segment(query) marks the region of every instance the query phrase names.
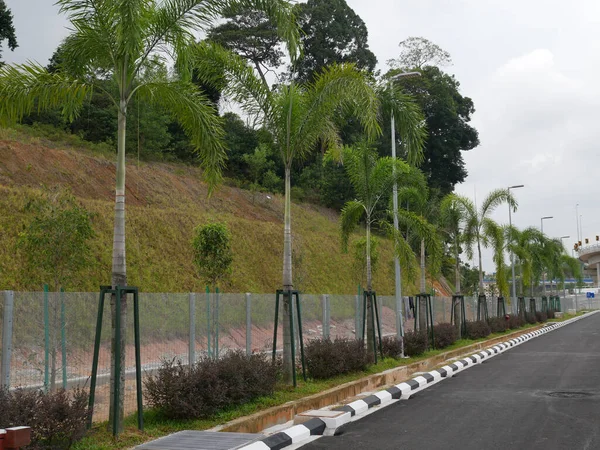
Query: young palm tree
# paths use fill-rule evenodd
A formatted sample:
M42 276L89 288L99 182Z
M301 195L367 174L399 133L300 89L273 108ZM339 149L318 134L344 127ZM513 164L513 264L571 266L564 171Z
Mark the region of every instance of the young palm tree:
M381 132L377 119L380 106L376 87L371 84L366 74L359 71L351 64L333 65L324 69L312 83L304 85L292 82L272 90L257 76L245 60L225 52L216 44L204 42L196 48L196 70L202 81L210 84L224 86L224 94L241 105L246 112L258 118L272 134L281 156L285 171L285 197L283 265L283 292L293 291L292 262L291 194L291 170L293 162L303 159L321 145L324 149L339 148L340 138L334 119L339 114L347 114L357 117L369 137L375 137ZM292 378L291 343L289 329L290 302L288 296L284 296L284 318L283 322L284 342L284 377L288 383ZM405 127L416 130L416 134L421 134L420 120ZM406 109L417 109L416 104L401 105Z
M190 62L195 41L194 32L205 29L221 17L224 11L238 7L252 8L264 11L276 24L292 55L297 53L298 33L291 5L285 0L57 0L61 12L68 15L73 32L63 44L64 65L57 72L49 73L37 64L0 67L0 117L15 121L35 109L42 110L60 107L65 118L74 119L82 104L94 89L101 91L111 100L118 112L118 125L114 232L111 282L113 286L127 286L125 242L125 150L128 107L134 95L164 108L182 125L198 152L199 159L211 188L219 181L225 155L222 139L221 121L207 97L191 81L192 68ZM161 72L154 78L146 79L142 76L154 58L165 60L167 54L176 61L178 78L169 78ZM108 75L114 84L116 95L104 89L98 74ZM126 300L122 298L122 323L126 323ZM119 417L123 417L123 392L120 393ZM121 354L125 359L125 333L122 333ZM121 390L124 390L124 363L121 363ZM113 417L114 405L111 404L109 416Z
M524 296L525 289L532 286L533 278L533 259L534 257L532 253L535 249L535 245L541 236L541 232L536 227L531 227L521 230L514 227L506 229L507 249L515 255L516 259L516 264L519 269L520 275L520 295Z
M452 193L445 196L440 203L440 225L450 241L455 262L455 295L461 295L461 275L460 260L462 236L462 226L466 219L466 211L463 204L468 200ZM453 314L456 319L455 324L459 338L462 333L462 314L459 301L454 301L452 305Z
M477 249L479 268L479 295L484 295L483 273L482 262L481 245L488 246L492 243L492 231L496 230L490 217L496 207L504 203L508 203L510 207L516 211L517 203L515 199L508 189L500 189L490 192L483 202L479 210L477 209L475 204L469 199L464 197L459 197L459 200L465 213L464 220L464 230L463 235L468 257L472 259L475 247Z
M377 208L381 201L389 195L394 184L412 169L403 161L389 157L378 158L376 151L369 147L367 143L363 142L353 147L345 147L342 152L342 161L356 193L356 199L346 203L342 211L340 229L341 233L342 249L346 252L350 235L360 221L364 218L366 230L366 289L369 294L372 290L371 249L371 229L376 220L381 219L377 214ZM399 218L402 223L408 225L426 241L432 249L438 245L435 234L435 229L421 217L403 210L399 214ZM395 251L409 276L415 272L415 262L412 250L401 234L396 232L393 236L395 243ZM375 331L372 327L373 313L371 306L371 302L367 302L367 345L369 349L374 348L374 335ZM393 233L394 229L388 222L386 228Z

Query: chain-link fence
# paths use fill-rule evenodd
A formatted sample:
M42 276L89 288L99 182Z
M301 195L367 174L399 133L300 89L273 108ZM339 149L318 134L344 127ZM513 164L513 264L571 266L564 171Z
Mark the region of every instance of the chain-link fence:
M89 384L92 362L98 307L98 293L58 293L5 291L0 301L0 382L1 386L49 389ZM249 352L272 352L275 303L275 294L140 293L141 352L144 377L156 369L165 360L177 359L186 364L206 356L221 355L233 348ZM305 341L321 337L340 338L362 337L362 318L363 298L356 295L305 294L300 296L301 302L303 337ZM110 304L107 300L103 317L94 416L95 420L106 420L108 415L111 323ZM382 335L398 335L400 325L407 331L414 329L414 299L406 297L397 305L394 296L378 296L378 307ZM127 316L126 341L126 412L135 411L135 360L133 342L133 312L131 306ZM451 298L432 297L434 323L451 322ZM570 296L562 299L562 310L600 309L600 300ZM465 297L466 320L477 320L477 297ZM282 320L283 312L280 308L276 351L281 351L283 346ZM487 299L489 316L496 315L497 299ZM516 300L506 304L506 312L516 312ZM536 299L536 310L542 309L541 297ZM526 297L528 310L531 302ZM402 321L396 319L401 312Z

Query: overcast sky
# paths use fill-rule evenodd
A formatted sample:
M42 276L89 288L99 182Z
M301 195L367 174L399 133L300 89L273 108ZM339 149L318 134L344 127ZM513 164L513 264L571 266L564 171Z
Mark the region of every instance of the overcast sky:
M600 84L597 80L600 72L600 0L403 0L346 0L368 25L370 49L377 55L380 70L387 70L386 60L398 56L398 42L410 36L424 36L451 53L454 65L445 69L455 74L461 85L461 93L472 98L476 109L472 124L480 131L481 146L464 154L469 175L465 183L457 187L458 193L481 199L492 189L525 183L525 188L514 191L519 201L519 209L513 216L513 223L519 227L539 226L542 215L555 217L544 222L544 231L551 236L572 236L565 242L570 250L577 237L576 203L582 216L583 236L595 239L600 232L600 213L593 200L600 197L600 158L598 150L600 139ZM67 31L65 18L59 16L52 0L5 0L13 13L19 46L13 53L5 49L3 56L7 62L37 61L45 64ZM493 217L504 224L508 222L508 208L502 207ZM487 251L483 268L494 271L490 256Z

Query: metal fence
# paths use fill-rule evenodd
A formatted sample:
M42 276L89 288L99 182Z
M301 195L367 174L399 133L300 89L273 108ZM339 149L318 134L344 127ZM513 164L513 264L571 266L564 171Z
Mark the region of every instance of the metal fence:
M98 303L98 293L57 293L5 291L0 301L0 385L13 388L18 387L49 389L53 386L69 388L87 384L91 371ZM272 350L275 294L244 294L168 293L140 293L141 351L143 368L146 375L159 367L164 360L177 359L185 364L208 355L223 354L231 349L240 349L248 353ZM361 311L362 299L355 295L301 295L303 331L305 340L323 337L338 338L354 338L361 335ZM107 305L103 320L95 410L95 420L106 420L108 415L110 360L110 316ZM136 409L133 340L133 314L127 314L126 387L125 411L130 412ZM396 305L394 296L378 297L382 334L397 335ZM451 321L451 298L433 297L432 306L435 323ZM590 300L580 296L579 302L570 297L563 299L562 309L600 309L600 300ZM401 303L404 331L413 329L414 321L409 298L405 297ZM477 298L467 297L465 301L467 320L475 320L477 313ZM495 315L496 300L488 299L489 315ZM278 351L282 348L282 330L280 325L278 332ZM516 302L511 302L506 311L516 308ZM537 298L537 309L541 309L541 299Z

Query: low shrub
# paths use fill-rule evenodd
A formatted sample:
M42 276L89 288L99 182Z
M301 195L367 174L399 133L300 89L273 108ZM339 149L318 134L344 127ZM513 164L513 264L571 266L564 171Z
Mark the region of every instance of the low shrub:
M401 357L402 353L402 342L394 336L387 336L382 339L382 348L383 356L387 358L393 358L397 359Z
M456 342L457 338L456 328L453 324L449 323L441 323L434 326L434 340L436 349L441 349L449 346Z
M508 326L511 330L515 330L522 327L524 324L525 326L525 321L522 317L517 314L511 314L508 318Z
M83 438L86 432L86 426L89 415L87 392L80 388L76 388L70 391L60 389L54 392L45 393L41 391L18 389L11 391L0 389L0 429L23 425L32 427L32 442L27 448L33 450L54 450L69 449L75 443Z
M420 355L427 351L428 347L428 339L426 331L410 331L405 333L404 338L404 349L405 355L411 357Z
M183 419L205 418L225 408L246 403L256 398L273 394L278 375L278 366L272 363L271 358L265 354L255 354L248 356L242 351L233 351L218 360L204 358L191 367L174 360L164 362L155 375L150 375L145 382L145 396L150 406L156 408L168 418Z
M526 322L525 321L522 317L517 314L515 314L509 316L508 327L511 329L518 329L524 326Z
M466 325L468 338L473 340L483 338L488 336L491 332L490 327L484 319L483 321L473 321L471 322L467 321Z
M547 321L548 320L548 316L546 312L542 311L537 311L536 314L536 319L538 323L543 323Z
M492 333L500 333L504 332L509 328L509 324L505 317L491 317L488 322L490 329Z
M536 324L537 322L537 313L529 312L527 312L525 316L525 321L529 324Z
M553 310L549 310L547 316L548 319L555 319L555 311Z
M308 375L312 378L317 379L327 379L342 374L364 370L366 369L369 363L369 353L366 349L363 341L351 339L339 338L333 341L329 339L315 339L308 342L305 347L305 358Z

